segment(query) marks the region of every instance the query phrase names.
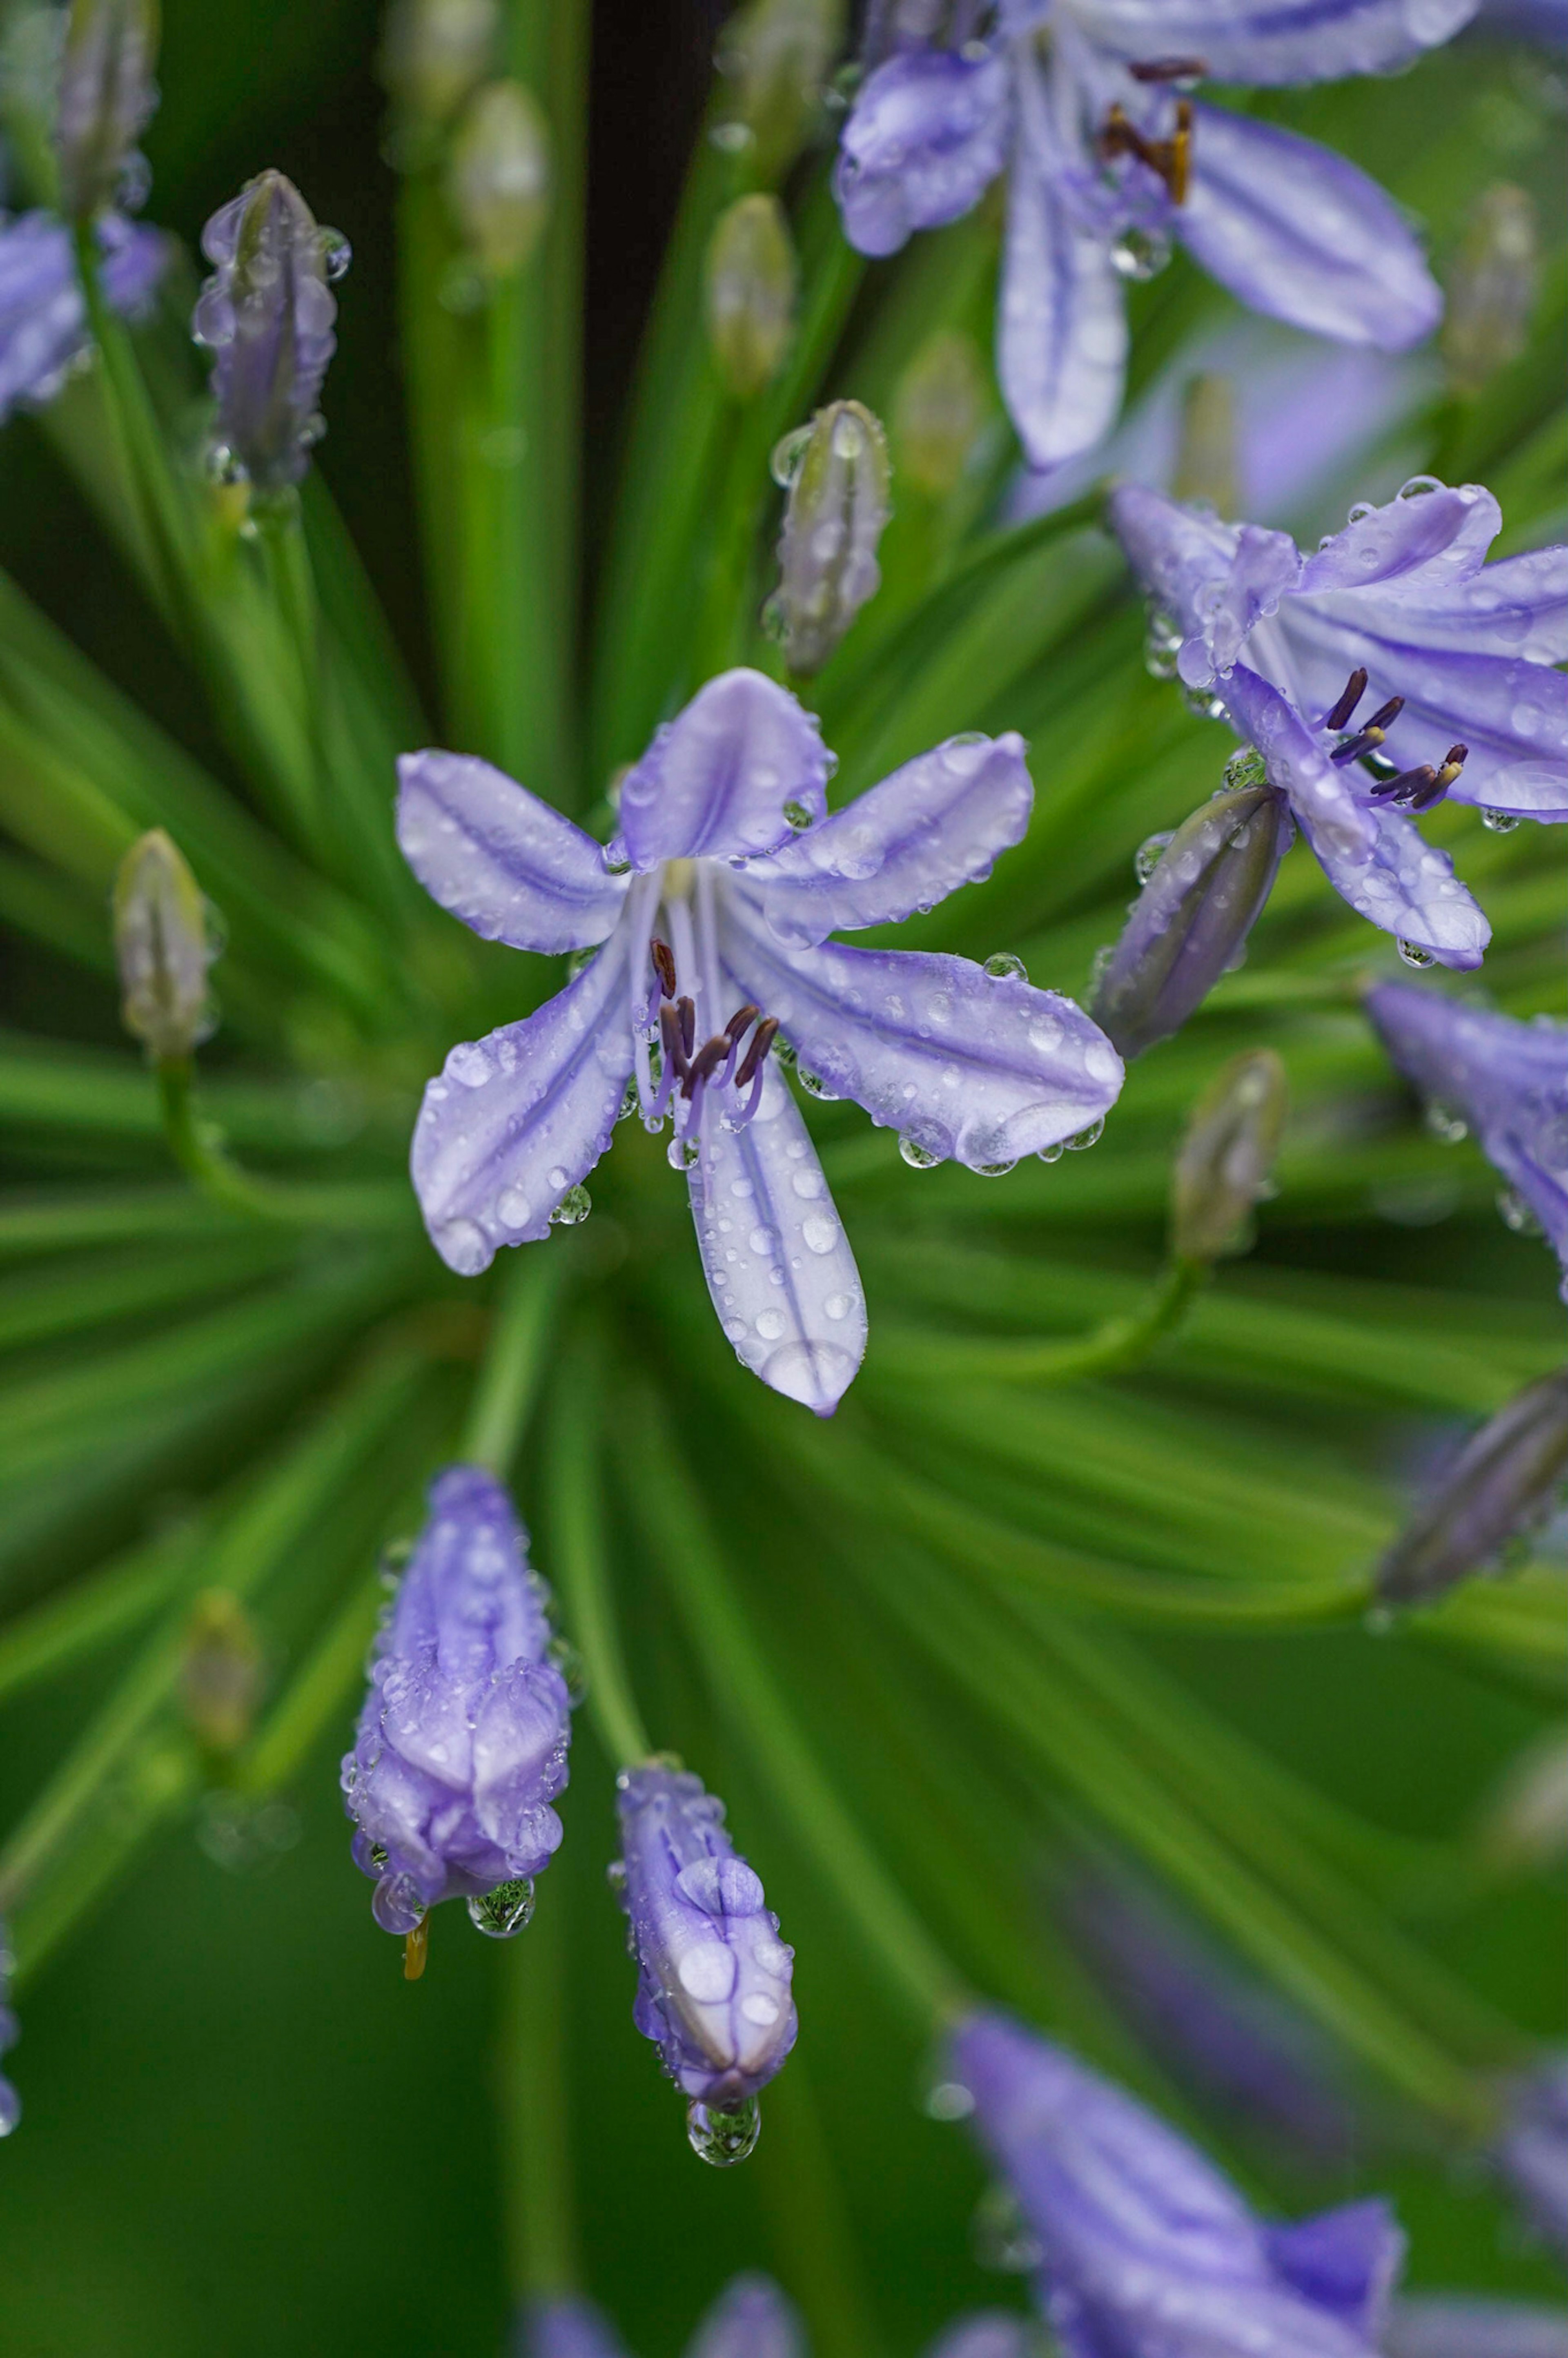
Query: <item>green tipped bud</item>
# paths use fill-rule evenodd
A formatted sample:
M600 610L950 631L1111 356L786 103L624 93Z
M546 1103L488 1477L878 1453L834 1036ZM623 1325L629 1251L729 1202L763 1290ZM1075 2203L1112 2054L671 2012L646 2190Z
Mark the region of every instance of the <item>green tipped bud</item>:
M753 193L732 204L718 221L709 244L706 270L706 297L708 334L716 362L730 390L740 399L751 399L774 377L791 341L796 287L795 258L786 217L775 196Z
M1221 517L1236 517L1242 506L1237 477L1237 436L1234 387L1229 375L1205 372L1191 378L1184 388L1179 444L1172 487L1173 495L1183 503L1206 502Z
M1463 395L1473 395L1524 350L1538 288L1539 245L1536 207L1525 189L1499 183L1486 190L1477 201L1450 273L1441 347L1454 389Z
M218 949L208 906L186 861L164 829L153 829L133 845L121 860L113 892L114 932L122 992L122 1016L128 1031L144 1042L154 1062L183 1061L214 1026L207 975Z
M985 421L989 399L986 373L973 340L963 332L946 328L930 336L919 348L900 380L894 395L892 431L902 480L934 501L945 498L957 488Z
M381 79L390 93L411 116L437 124L448 122L492 67L501 19L498 0L397 0L389 14L378 64Z
M715 135L719 144L745 155L756 177L771 183L783 176L804 145L829 70L842 38L845 11L842 0L751 0L730 19L720 44L717 64L730 84L731 103L729 117Z
M249 1736L263 1690L265 1670L263 1650L251 1617L239 1599L227 1590L207 1591L195 1600L186 1635L179 1673L179 1693L185 1717L200 1742L213 1752L235 1752Z
M1568 1370L1560 1370L1532 1382L1498 1411L1465 1444L1432 1495L1386 1553L1378 1569L1379 1597L1391 1603L1411 1603L1438 1595L1471 1574L1487 1568L1526 1544L1530 1534L1550 1518L1568 1482Z
M1172 1248L1175 1259L1203 1264L1246 1250L1252 1241L1254 1206L1271 1191L1271 1173L1285 1120L1288 1089L1283 1064L1273 1050L1247 1051L1224 1065L1196 1104L1173 1170L1171 1217Z
M146 170L135 145L158 103L154 73L158 38L157 0L72 0L66 27L55 134L59 173L61 211L71 220L87 221L105 208L138 205L146 192Z
M885 436L880 421L857 401L839 401L828 405L774 453L775 471L789 485L780 543L781 582L770 610L780 629L786 665L796 676L813 675L827 661L881 581L875 551L890 514L890 470Z
M534 97L522 83L508 80L487 83L470 102L455 136L448 175L448 198L476 262L491 277L504 278L517 275L534 255L547 219L550 200L550 148L548 126Z

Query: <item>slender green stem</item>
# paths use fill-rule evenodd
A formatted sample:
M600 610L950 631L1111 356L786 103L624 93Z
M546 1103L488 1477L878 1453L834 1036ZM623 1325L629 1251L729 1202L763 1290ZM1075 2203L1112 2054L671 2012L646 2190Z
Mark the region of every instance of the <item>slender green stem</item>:
M1178 1324L1195 1295L1212 1273L1207 1264L1176 1260L1162 1273L1140 1308L1109 1317L1085 1336L1064 1342L974 1338L906 1327L879 1330L878 1349L868 1373L872 1383L960 1379L982 1377L1038 1385L1061 1384L1122 1372L1142 1361L1157 1342Z
M322 700L324 687L320 615L297 494L288 493L274 500L253 500L252 510L269 591L293 654L297 673L301 719L311 759L310 798L297 816L309 842L319 847L322 837L327 778Z
M556 2298L574 2290L579 2279L573 2197L568 2084L568 1960L565 1878L552 1877L546 1902L524 1938L513 1943L502 1960L503 1987L499 2064L506 2247L513 2297Z
M485 1466L504 1480L528 1428L545 1371L546 1347L566 1275L566 1259L557 1240L553 1249L523 1249L509 1257L493 1314L489 1343L470 1407L460 1453L465 1461Z
M168 1061L157 1066L160 1105L166 1135L176 1161L202 1193L216 1204L254 1219L348 1228L410 1225L412 1215L406 1186L397 1184L353 1183L326 1185L283 1181L248 1174L230 1158L214 1127L200 1119L195 1109L192 1068L189 1061Z
M877 2358L883 2346L860 2260L806 2059L797 2052L769 2091L769 2126L756 2162L766 2185L766 2212L790 2282L805 2309L816 2358Z
M646 1759L653 1749L634 1696L622 1646L604 1527L603 1469L600 1443L605 1374L602 1341L596 1332L579 1333L568 1346L558 1377L549 1462L552 1483L550 1508L556 1566L588 1681L587 1705L606 1752L618 1766Z

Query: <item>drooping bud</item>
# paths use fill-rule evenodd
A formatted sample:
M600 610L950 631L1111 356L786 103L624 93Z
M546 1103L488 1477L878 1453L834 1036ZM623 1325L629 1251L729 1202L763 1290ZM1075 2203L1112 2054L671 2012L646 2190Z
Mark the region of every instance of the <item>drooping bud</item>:
M207 974L219 947L209 908L190 870L167 832L155 828L138 839L122 858L113 894L114 934L122 993L122 1018L128 1031L144 1042L155 1064L184 1060L214 1026Z
M806 2358L806 2344L798 2314L775 2283L760 2273L747 2273L732 2279L699 2322L685 2358Z
M1227 788L1200 807L1178 828L1145 882L1113 952L1097 982L1090 1012L1124 1057L1133 1056L1178 1030L1239 955L1271 888L1280 860L1294 837L1286 798L1264 782Z
M899 382L894 397L892 430L901 479L932 500L946 498L957 486L984 423L988 397L985 373L973 339L960 331L946 328L934 333L919 347Z
M1184 503L1206 503L1222 517L1238 515L1242 506L1237 478L1238 444L1233 381L1221 373L1201 373L1189 379L1183 392L1180 438L1171 487L1173 497Z
M10 1979L15 1967L15 1960L9 1948L5 1926L0 1920L0 2058L8 2052L19 2038L19 2027L16 2017L7 2002ZM22 2113L21 2101L12 2082L0 2073L0 2139L8 2136L19 2125Z
M328 364L335 349L336 303L330 287L348 267L351 250L338 233L319 226L293 184L276 170L266 170L210 218L202 233L202 251L216 268L202 288L193 317L194 338L217 354L211 384L217 405L216 454L224 471L266 495L282 492L300 481L324 427L317 407Z
M55 134L60 187L60 209L69 220L88 220L105 208L134 209L145 199L148 175L135 145L157 106L158 94L153 76L158 40L158 0L72 0L65 32Z
M448 195L455 217L479 266L494 279L511 277L522 271L535 252L548 215L551 193L549 126L531 92L517 81L504 80L485 84L470 101L456 134L448 175Z
M796 262L787 221L776 197L754 193L740 200L723 213L714 230L707 258L706 294L709 341L719 371L730 391L742 401L757 395L775 375L791 341L796 289Z
M885 437L879 419L857 401L838 401L817 412L810 427L787 442L788 490L779 551L782 577L773 610L779 620L786 665L796 676L811 676L827 662L881 582L876 550L890 513L890 471Z
M398 0L390 11L378 62L381 79L392 96L413 116L436 124L449 120L489 70L494 53L500 24L499 0Z
M751 0L727 24L718 54L719 69L729 83L733 103L728 119L716 135L719 144L744 153L756 178L771 183L780 178L801 149L843 32L844 0Z
M1268 1192L1286 1113L1287 1089L1284 1065L1273 1049L1245 1052L1224 1065L1197 1101L1173 1169L1171 1216L1172 1249L1177 1260L1206 1264L1247 1249L1251 1242L1253 1207Z
M1568 1476L1568 1368L1538 1379L1515 1396L1468 1440L1438 1487L1381 1560L1377 1577L1378 1595L1388 1602L1411 1602L1433 1597L1494 1561L1515 1537L1525 1535L1548 1516Z
M1538 222L1535 205L1525 189L1502 182L1486 190L1477 201L1450 273L1441 346L1454 389L1463 395L1473 395L1524 350L1537 292L1539 267Z
M262 1649L254 1623L240 1600L227 1591L214 1589L200 1595L192 1609L179 1675L179 1695L186 1718L201 1743L214 1753L234 1752L249 1734L263 1689L265 1670Z

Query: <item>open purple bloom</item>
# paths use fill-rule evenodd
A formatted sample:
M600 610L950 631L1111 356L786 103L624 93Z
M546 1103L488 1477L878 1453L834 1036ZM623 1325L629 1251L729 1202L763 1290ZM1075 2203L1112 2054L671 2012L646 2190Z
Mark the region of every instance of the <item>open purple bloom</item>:
M1561 2258L1568 2262L1568 2050L1548 2056L1535 2070L1520 2078L1512 2089L1505 2124L1493 2147L1494 2163L1535 2231Z
M1430 2294L1395 2303L1384 2344L1385 2358L1568 2358L1568 2313L1512 2300Z
M0 423L17 406L36 406L52 400L91 344L70 229L51 213L35 210L0 224ZM166 267L168 243L160 233L109 213L96 224L103 293L114 310L132 318L146 307Z
M686 2358L806 2358L806 2341L796 2311L776 2285L764 2275L751 2273L736 2277L717 2299L699 2324L687 2350Z
M1186 93L1204 79L1271 87L1390 70L1452 36L1474 13L1478 0L1440 0L1418 12L1394 0L1319 0L1290 9L1216 0L1002 0L990 31L978 0L956 0L949 48L933 46L897 5L878 11L879 50L844 128L835 187L849 243L873 256L894 253L915 230L943 226L970 211L998 174L1007 173L1007 222L998 333L998 370L1008 407L1032 465L1054 466L1100 441L1119 410L1128 347L1122 282L1159 268L1174 238L1250 308L1345 341L1401 351L1430 333L1442 302L1411 231L1383 190L1343 158L1280 127L1194 102Z
M397 830L405 856L433 897L482 936L545 953L602 946L564 990L532 1015L453 1050L426 1092L412 1146L413 1181L436 1249L460 1274L481 1271L500 1247L545 1238L557 1215L580 1217L579 1183L607 1148L617 1119L637 1108L651 1130L675 1117L669 1160L686 1173L708 1283L721 1325L743 1363L784 1395L830 1413L860 1366L867 1332L860 1282L810 1138L769 1046L782 1033L812 1094L854 1098L923 1164L949 1157L987 1171L1060 1143L1102 1117L1120 1088L1121 1065L1104 1036L1071 1001L951 956L842 947L828 935L901 920L989 870L1026 830L1033 796L1020 738L956 739L915 759L831 817L824 817L830 761L812 715L761 674L740 668L709 681L623 779L618 838L605 849L547 805L478 758L429 751L404 757Z
M456 1465L431 1483L428 1516L376 1643L354 1747L341 1764L346 1811L355 1824L353 1860L377 1884L372 1909L384 1931L406 1934L438 1901L462 1895L479 1929L499 1936L522 1928L529 1910L528 1880L546 1866L561 1841L561 1823L550 1804L567 1783L569 1716L567 1686L546 1653L550 1640L541 1584L525 1564L525 1538L504 1487L481 1467Z
M1304 557L1286 533L1224 523L1139 485L1121 485L1110 499L1110 521L1144 586L1171 622L1179 674L1189 687L1220 689L1242 665L1284 696L1313 729L1341 710L1349 679L1361 681L1356 706L1334 725L1343 739L1354 735L1352 714L1397 701L1388 752L1398 754L1400 782L1378 781L1385 794L1419 809L1445 794L1504 817L1568 820L1568 675L1552 667L1568 655L1568 546L1556 546L1485 563L1502 520L1496 499L1479 485L1447 487L1419 477L1385 505L1355 508L1348 525Z
M1228 2181L1206 2158L1136 2101L1076 2061L1069 2053L1005 2017L989 2012L968 2015L952 2035L951 2068L973 2097L975 2124L987 2151L1006 2178L1042 2254L1042 2305L1067 2358L1374 2358L1404 2241L1382 2202L1357 2202L1291 2227L1258 2221Z
M1502 1208L1515 1224L1534 1216L1563 1266L1563 1296L1568 1299L1568 1026L1540 1015L1528 1023L1456 1001L1431 989L1387 981L1367 993L1366 1008L1391 1059L1437 1115L1466 1125L1509 1188Z
M657 1759L622 1771L618 1783L622 1855L618 1880L640 1978L634 2013L636 2027L659 2047L667 2072L695 2103L710 2113L734 2114L778 2072L794 2045L798 2025L791 1993L793 1951L780 1940L777 1918L767 1909L762 1881L737 1853L723 1822L723 1804L694 1775Z
M202 233L202 252L216 267L200 292L193 318L194 337L217 353L212 378L219 442L229 466L264 493L297 484L306 471L308 450L323 431L317 406L328 365L335 349L336 302L329 286L348 265L348 247L337 233L320 228L291 182L276 170L267 170L210 217Z
M16 2042L20 2034L16 2017L7 2002L9 1983L14 1963L7 1942L5 1926L0 1921L0 2057L4 2057ZM0 2073L0 2139L13 2133L20 2122L22 2111L20 2097L9 2079Z
M624 2346L610 2321L595 2304L573 2294L534 2299L525 2305L517 2319L513 2338L513 2358L625 2358Z

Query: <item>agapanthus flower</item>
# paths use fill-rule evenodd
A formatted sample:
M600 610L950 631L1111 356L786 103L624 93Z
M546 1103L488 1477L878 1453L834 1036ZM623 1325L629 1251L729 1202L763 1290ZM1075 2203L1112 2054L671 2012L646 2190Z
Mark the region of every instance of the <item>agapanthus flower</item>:
M350 249L336 232L320 227L291 182L278 171L268 169L211 215L202 233L202 252L216 268L203 286L192 319L194 338L216 354L211 384L217 408L216 443L227 469L265 494L297 484L323 428L317 404L334 348L337 305L330 286L348 266Z
M531 1901L528 1881L546 1866L561 1841L561 1823L550 1804L567 1783L569 1713L567 1687L549 1656L543 1585L525 1563L526 1540L504 1487L481 1467L459 1465L446 1470L430 1485L428 1515L377 1640L353 1748L341 1764L345 1807L357 1830L351 1845L355 1864L376 1882L372 1909L384 1931L408 1934L440 1900L461 1895L479 1929L499 1936L522 1928Z
M1568 2262L1568 2050L1547 2056L1534 2070L1520 2076L1510 2090L1505 2123L1492 2147L1495 2165L1535 2232L1564 2260Z
M17 2017L7 2002L10 1978L14 1966L4 1923L0 1921L0 2057L4 2057L17 2041L19 2035ZM21 2101L15 2087L8 2078L0 2073L0 2138L9 2136L20 2123L22 2111Z
M1552 667L1568 655L1568 546L1542 548L1487 564L1487 551L1502 525L1498 501L1480 485L1446 486L1422 476L1387 503L1354 508L1348 525L1304 557L1286 533L1221 521L1134 483L1119 486L1109 502L1110 520L1135 570L1169 624L1175 671L1191 690L1217 689L1240 732L1251 735L1227 687L1247 670L1283 695L1311 730L1330 727L1341 765L1372 753L1384 772L1357 793L1422 809L1444 795L1507 818L1568 819L1568 676ZM1353 755L1346 751L1375 726L1383 732Z
M747 2273L733 2278L699 2324L687 2348L687 2358L806 2358L806 2342L798 2315L775 2283L762 2274Z
M1568 2313L1519 2301L1439 2294L1401 2299L1394 2305L1384 2344L1384 2358L1568 2358Z
M544 953L601 947L562 991L532 1015L453 1050L426 1092L412 1146L412 1177L433 1242L451 1269L473 1275L503 1246L536 1239L587 1208L579 1184L608 1146L617 1119L637 1109L652 1130L674 1115L669 1160L685 1172L708 1288L727 1338L763 1382L823 1413L831 1412L859 1367L867 1331L860 1279L810 1138L770 1047L787 1039L811 1094L855 1098L923 1165L949 1157L992 1173L1091 1127L1117 1098L1122 1065L1100 1031L1069 1001L1031 986L1011 959L997 972L951 956L842 947L828 934L897 921L988 871L1027 827L1033 794L1019 737L955 739L916 758L832 817L824 817L830 762L815 720L789 693L741 668L709 680L622 780L617 838L604 849L557 811L479 758L428 751L403 758L398 841L432 896L481 936Z
M1563 1266L1563 1296L1568 1299L1568 1026L1542 1015L1526 1022L1454 1000L1431 989L1385 981L1366 993L1366 1009L1393 1062L1423 1098L1434 1120L1454 1139L1469 1130L1507 1185L1501 1206L1514 1227L1538 1222Z
M0 423L19 406L38 406L51 400L92 347L71 235L65 223L46 211L31 211L0 224ZM134 318L146 308L167 265L168 244L161 233L110 213L96 222L102 286L106 301L120 315Z
M835 185L849 242L871 255L894 253L915 230L941 226L969 211L997 176L1007 173L1007 222L998 330L998 368L1004 396L1031 464L1046 468L1095 445L1113 424L1121 401L1128 344L1123 281L1152 275L1177 239L1249 308L1339 340L1397 351L1421 341L1438 321L1442 299L1410 228L1382 189L1343 158L1279 126L1206 105L1187 95L1202 80L1273 87L1391 70L1448 38L1474 14L1477 0L1439 0L1417 12L1392 0L1324 0L1289 10L1217 0L952 0L946 47L925 37L934 13L892 1L873 12L871 71L844 127Z
M734 1848L720 1801L706 1791L698 1777L656 1758L622 1771L617 1783L622 1855L616 1876L640 1976L633 2017L639 2030L658 2046L666 2071L703 2115L736 2115L779 2071L794 2045L798 2025L791 1991L793 1951L780 1940L777 1918L767 1909L762 1879ZM705 2120L693 2119L694 2143L704 2131Z
M970 2092L980 2141L1007 2180L1041 2253L1042 2306L1068 2358L1373 2358L1403 2252L1403 2238L1381 2201L1357 2202L1294 2225L1261 2222L1208 2159L1141 2105L1055 2045L1005 2017L989 2012L968 2015L952 2035L952 2075Z

